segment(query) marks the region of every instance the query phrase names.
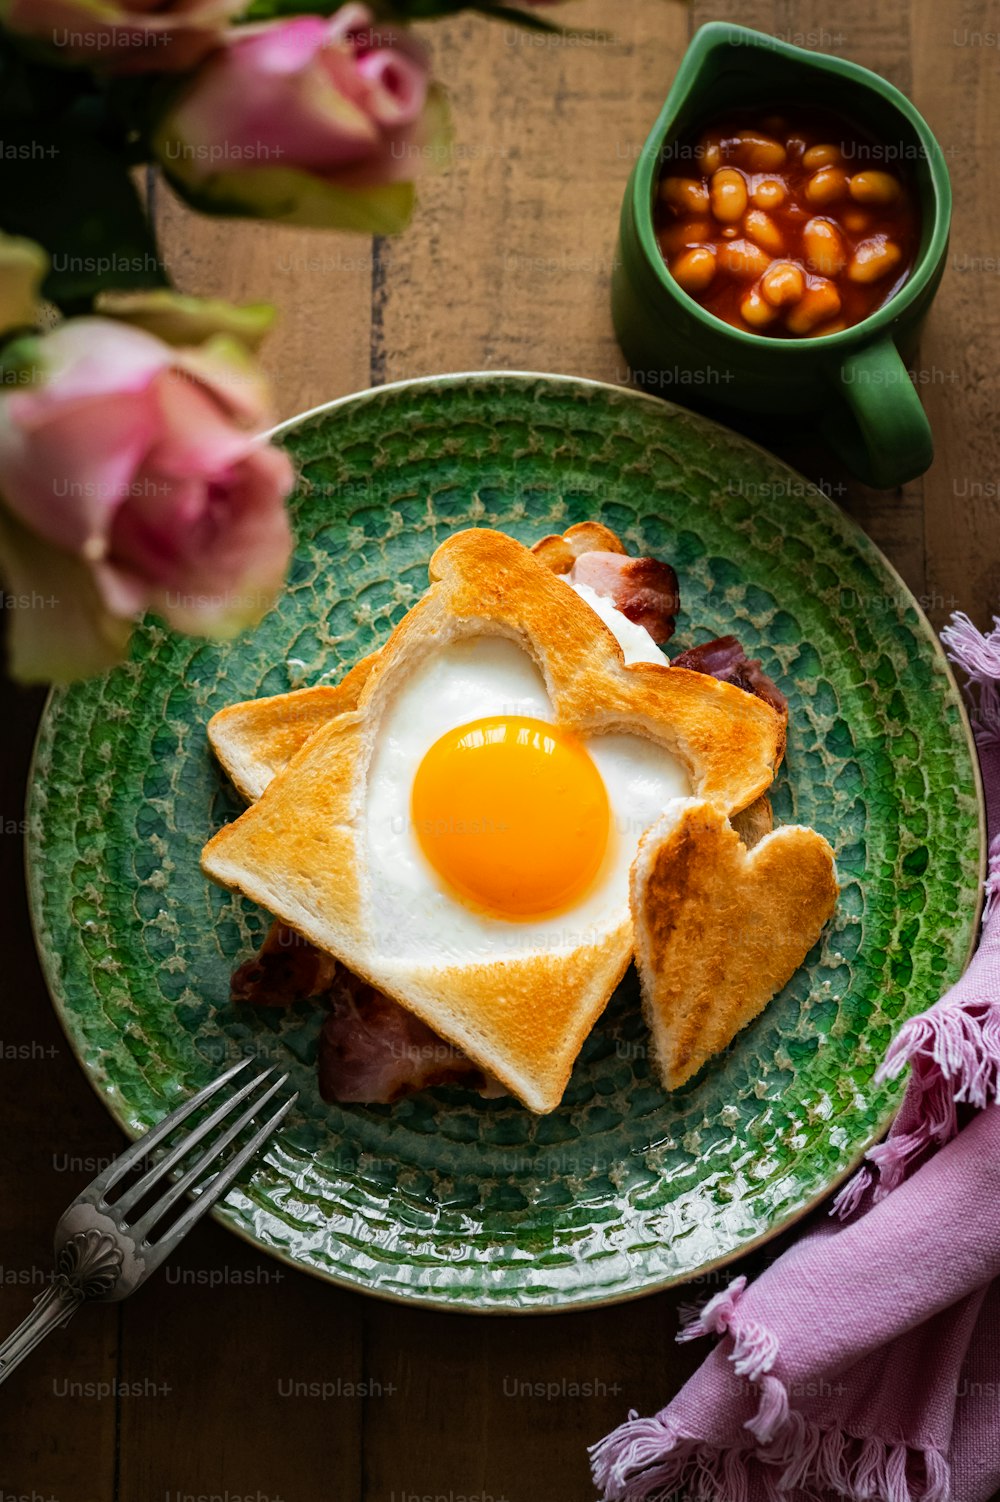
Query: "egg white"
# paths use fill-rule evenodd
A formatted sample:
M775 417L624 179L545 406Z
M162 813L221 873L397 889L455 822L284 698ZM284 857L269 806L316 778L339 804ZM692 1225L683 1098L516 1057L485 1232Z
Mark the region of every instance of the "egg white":
M670 661L654 642L645 628L632 621L621 612L608 597L600 595L588 585L574 582L570 586L595 612L616 637L622 649L626 665L643 662L667 665Z
M592 886L572 906L555 915L533 920L506 920L465 906L424 857L412 824L410 804L413 779L426 752L447 731L482 717L513 714L552 722L554 717L543 679L532 659L514 641L481 635L450 644L431 654L397 693L382 720L368 772L366 810L366 896L375 943L385 960L446 966L525 956L540 952L566 952L598 940L628 918L628 875L640 838L671 798L690 796L690 781L682 764L665 749L640 736L616 733L588 737L586 746L605 783L613 820L606 858ZM586 586L574 586L618 637L628 661L667 661L646 632Z

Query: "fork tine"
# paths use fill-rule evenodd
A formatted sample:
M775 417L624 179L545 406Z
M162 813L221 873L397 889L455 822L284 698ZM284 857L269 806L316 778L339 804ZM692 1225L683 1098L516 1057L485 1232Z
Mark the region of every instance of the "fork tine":
M115 1210L121 1215L126 1217L130 1211L156 1182L167 1174L190 1150L216 1127L249 1095L264 1082L273 1071L269 1068L241 1087L237 1093L226 1098L212 1113L191 1132L179 1140L163 1158L154 1163L138 1182L126 1190L114 1203Z
M95 1202L126 1174L133 1165L166 1138L174 1128L185 1120L251 1061L247 1057L240 1060L204 1088L174 1109L147 1133L129 1147L92 1181L85 1193L87 1200Z
M147 1266L151 1272L170 1254L199 1219L221 1199L246 1164L274 1132L298 1099L296 1091L271 1117L228 1165L221 1171L187 1208L165 1237L153 1245L146 1257Z
M151 1230L183 1195L190 1189L210 1165L286 1082L289 1077L285 1074L271 1085L260 1098L254 1101L199 1158L134 1224L129 1224L129 1229L137 1244L141 1244L148 1237Z

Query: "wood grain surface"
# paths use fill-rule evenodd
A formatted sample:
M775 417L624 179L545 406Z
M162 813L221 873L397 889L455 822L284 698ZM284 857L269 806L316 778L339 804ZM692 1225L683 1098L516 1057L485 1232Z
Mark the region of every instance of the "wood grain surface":
M579 34L558 42L468 18L426 29L439 74L450 87L458 137L454 166L427 182L414 226L400 238L374 240L197 218L154 184L153 198L165 256L182 290L278 304L281 320L265 351L281 417L369 385L432 372L489 368L563 372L623 383L628 375L610 326L608 284L623 185L694 27L712 18L737 21L876 68L912 96L945 147L956 195L950 264L922 344L916 375L937 436L934 468L900 493L877 494L849 481L821 450L790 440L786 454L864 524L939 624L957 607L985 625L1000 598L1000 445L995 418L1000 332L1000 200L994 181L1000 138L1000 5L979 0L840 0L744 0L685 7L671 0L581 0L565 13ZM125 1306L87 1309L0 1390L0 1502L189 1502L195 1498L276 1502L585 1502L592 1497L585 1447L634 1409L656 1411L700 1361L700 1350L674 1346L678 1306L714 1289L695 1287L594 1313L503 1320L416 1312L339 1291L279 1267L213 1224L190 1236L175 1264ZM21 873L22 794L41 694L5 688L1 846L5 977L0 1049L0 1327L16 1324L49 1273L50 1236L60 1210L123 1141L70 1055L54 1017L34 957ZM741 1267L751 1273L780 1248L772 1246Z

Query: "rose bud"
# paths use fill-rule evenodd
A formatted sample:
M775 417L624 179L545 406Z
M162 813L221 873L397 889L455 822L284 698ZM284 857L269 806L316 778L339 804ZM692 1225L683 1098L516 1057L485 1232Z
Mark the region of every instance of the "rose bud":
M140 326L151 319L164 323L172 295L161 293L124 299L117 316L73 319L40 337L23 339L23 365L34 373L31 385L0 392L0 572L11 595L37 601L39 608L10 611L12 667L19 678L63 680L99 670L120 658L134 622L149 609L182 632L227 637L264 615L283 579L291 546L284 502L293 480L289 459L258 435L269 422L264 383L244 340L233 332L211 332L210 306L176 298L172 332L190 343L175 346Z
M376 24L366 5L348 4L328 18L308 16L278 23L236 28L168 105L154 137L155 152L171 181L196 207L306 225L338 227L376 233L399 230L407 223L415 200L412 179L422 167L446 157L448 136L443 96L429 84L426 54L409 32L397 26Z

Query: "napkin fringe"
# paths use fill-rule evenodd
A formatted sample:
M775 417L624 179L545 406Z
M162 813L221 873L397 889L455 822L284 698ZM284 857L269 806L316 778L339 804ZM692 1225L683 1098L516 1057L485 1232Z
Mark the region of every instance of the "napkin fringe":
M977 742L981 745L1000 745L1000 616L995 616L993 630L987 634L981 633L965 612L953 612L950 624L943 628L940 635L949 658L967 674L970 686L975 684L977 700L972 719Z
M746 1276L739 1276L723 1291L709 1299L701 1309L685 1321L677 1337L679 1343L710 1335L730 1335L734 1345L728 1356L736 1374L759 1386L760 1393L757 1413L744 1425L760 1443L768 1443L787 1424L789 1417L788 1395L782 1383L770 1375L779 1353L779 1343L772 1331L759 1322L747 1318L741 1313L740 1305L747 1283Z
M949 1467L943 1455L937 1450L920 1450L815 1424L791 1407L785 1385L771 1373L780 1351L778 1339L765 1325L745 1317L740 1306L748 1279L740 1276L688 1318L677 1337L681 1343L709 1335L727 1335L733 1342L728 1357L736 1374L759 1387L757 1413L743 1426L752 1438L742 1445L719 1449L681 1433L665 1414L645 1419L630 1411L628 1420L590 1449L593 1477L606 1502L747 1502L752 1471L762 1481L769 1502L788 1502L790 1494L819 1501L831 1495L854 1502L940 1502L948 1502L950 1491ZM911 1484L916 1471L922 1491L916 1492Z
M760 1481L769 1502L823 1502L834 1497L845 1502L950 1502L950 1470L944 1454L934 1447L920 1449L819 1426L790 1409L785 1430L771 1443L721 1449L680 1433L666 1417L641 1418L632 1410L627 1421L590 1449L593 1478L604 1502L747 1502L752 1480Z
M735 1346L730 1358L737 1374L755 1382L771 1369L778 1354L778 1342L772 1332L757 1322L744 1319L739 1315L739 1303L748 1281L742 1276L735 1279L728 1288L710 1299L686 1319L677 1337L680 1343L710 1335L732 1334Z
M879 1202L900 1185L931 1148L949 1142L959 1130L958 1106L969 1105L979 1109L1000 1103L1000 1010L994 1003L971 994L963 994L903 1024L875 1075L878 1084L897 1077L907 1065L912 1066L908 1099L899 1120L914 1121L911 1131L893 1129L885 1141L868 1150L864 1165L835 1197L831 1213L844 1220L858 1209L873 1184L872 1202ZM996 859L996 880L1000 889L1000 858ZM968 973L961 990L969 992Z

